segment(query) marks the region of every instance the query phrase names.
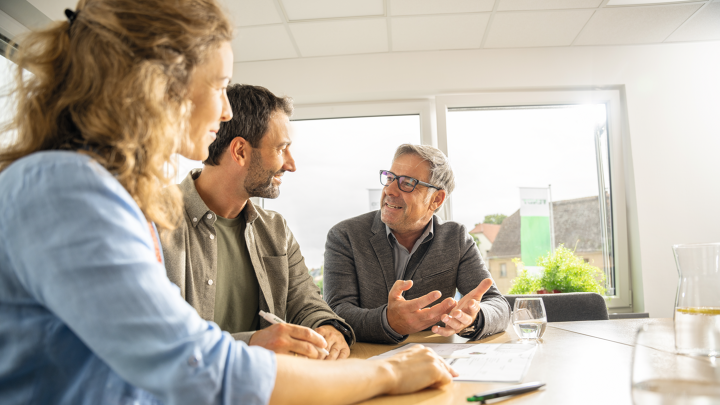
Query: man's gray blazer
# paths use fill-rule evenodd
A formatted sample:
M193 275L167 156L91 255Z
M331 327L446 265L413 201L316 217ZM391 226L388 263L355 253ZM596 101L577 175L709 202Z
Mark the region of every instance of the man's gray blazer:
M325 299L333 310L353 327L358 341L385 343L398 343L397 339L386 332L382 322L383 311L387 305L389 292L396 280L393 252L378 210L339 223L329 231L326 242L324 268L324 291ZM455 222L443 222L433 215L434 237L420 245L409 261L404 279L413 281L413 287L403 295L408 300L417 298L437 289L442 293L442 297L432 305L455 295L456 287L463 296L476 287L483 279L491 277L473 240L464 226ZM479 327L470 338L474 340L505 330L510 320L510 306L494 284L482 298Z

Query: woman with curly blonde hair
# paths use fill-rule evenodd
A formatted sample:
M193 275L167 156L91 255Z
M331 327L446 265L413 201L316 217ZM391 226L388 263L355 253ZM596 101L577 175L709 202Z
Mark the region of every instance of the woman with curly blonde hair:
M232 117L225 90L232 74L231 25L214 0L81 0L75 12L66 10L67 19L21 39L14 96L18 111L9 129L17 130L17 140L0 154L0 388L2 404L68 404L351 403L382 393L403 393L450 382L452 370L427 349L415 349L385 361L344 360L331 364L281 355L239 342L201 318L166 277L156 226L172 229L182 213L179 193L167 173L172 154L179 152L192 159L204 160L221 122ZM24 79L23 68L33 73Z

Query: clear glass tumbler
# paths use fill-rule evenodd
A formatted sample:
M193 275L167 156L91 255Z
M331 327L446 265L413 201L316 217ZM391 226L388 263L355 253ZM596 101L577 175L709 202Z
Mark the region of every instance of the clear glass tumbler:
M704 244L674 245L673 248L679 277L674 316L676 350L682 354L713 356L720 356L720 243Z
M547 318L542 298L517 298L514 303L514 307L512 315L513 326L518 336L521 340L536 340L542 338L547 326Z
M715 358L704 356L693 356L683 355L675 352L675 332L672 325L645 325L637 332L633 349L631 390L634 405L720 405L720 368L715 363Z

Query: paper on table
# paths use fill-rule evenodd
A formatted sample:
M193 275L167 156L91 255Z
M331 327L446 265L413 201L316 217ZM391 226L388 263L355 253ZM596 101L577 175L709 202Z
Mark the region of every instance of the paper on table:
M514 344L510 343L500 344L423 344L433 350L456 370L460 375L453 380L462 381L507 382L517 382L521 381L528 369L537 346L533 344ZM414 343L402 346L377 356L372 357L369 359L380 359L389 357L418 344Z

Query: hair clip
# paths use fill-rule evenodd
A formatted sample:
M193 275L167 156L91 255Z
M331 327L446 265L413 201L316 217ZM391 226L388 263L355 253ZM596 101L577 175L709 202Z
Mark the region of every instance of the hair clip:
M69 21L69 23L71 26L77 17L77 13L69 9L65 9L64 13Z

